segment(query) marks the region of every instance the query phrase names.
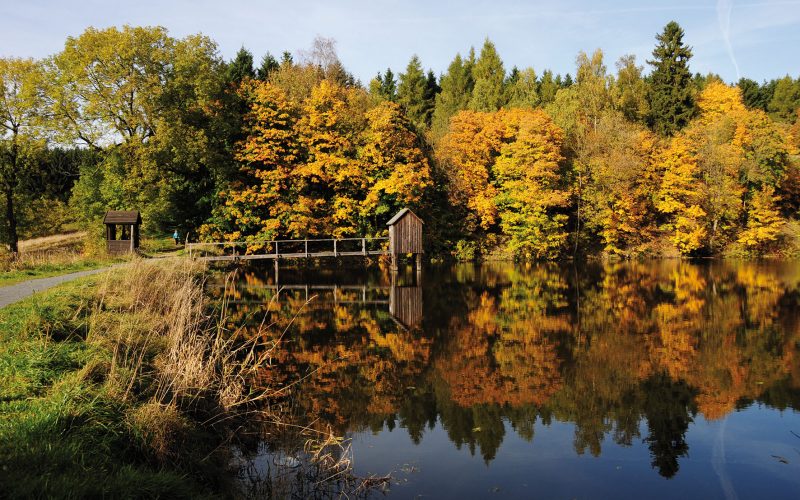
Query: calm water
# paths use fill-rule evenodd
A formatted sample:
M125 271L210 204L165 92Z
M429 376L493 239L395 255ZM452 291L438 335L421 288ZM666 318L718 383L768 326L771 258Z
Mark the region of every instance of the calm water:
M524 266L505 264L429 267L419 277L407 270L394 280L378 268L281 269L277 281L272 267L247 267L240 273L230 294L231 324L248 324L248 334L255 336L264 317L276 326L261 334L275 339L286 330L263 379L274 386L299 381L292 394L292 407L315 420L315 425L351 438L357 474L393 474L389 497L470 498L800 498L800 264L660 261L646 263Z

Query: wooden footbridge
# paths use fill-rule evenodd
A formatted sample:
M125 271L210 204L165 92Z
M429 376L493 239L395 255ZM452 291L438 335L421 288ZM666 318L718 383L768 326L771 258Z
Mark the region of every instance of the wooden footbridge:
M227 261L236 262L250 260L273 260L276 264L281 259L302 259L335 258L351 256L360 256L365 257L386 255L391 257L392 267L396 269L399 256L405 254L413 254L416 258L418 270L423 249L422 232L423 221L406 207L388 221L389 237L365 238L315 239L293 239L241 242L211 242L189 243L187 248L191 258L210 261Z

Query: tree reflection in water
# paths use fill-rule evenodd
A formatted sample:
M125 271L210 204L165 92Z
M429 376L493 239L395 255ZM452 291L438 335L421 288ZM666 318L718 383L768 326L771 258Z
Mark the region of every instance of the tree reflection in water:
M460 265L425 270L421 293L401 293L397 297L422 297L424 314L420 325L406 325L388 313L393 287L420 285L412 281L395 280L379 270L323 270L283 273L282 282L313 286L310 293L303 288L283 289L276 301L274 277L256 268L245 268L229 295L230 325L253 325L248 331L254 335L265 314L276 325L267 332L278 344L271 367L262 373L263 384L287 384L302 380L292 389L293 411L312 417L320 428L331 426L338 435L403 426L416 444L439 421L456 447L479 452L488 464L495 456L509 425L529 442L534 438L536 424L547 426L554 420L575 424L574 449L579 454L601 455L604 438L624 446L641 439L650 450L652 466L664 477L674 477L689 449L685 433L698 414L711 421L755 400L777 408L799 408L798 317L800 267L794 264L717 262L696 264L680 261L573 265ZM222 288L210 284L210 293L222 296ZM647 436L640 436L640 423L646 423ZM306 303L306 295L317 297Z

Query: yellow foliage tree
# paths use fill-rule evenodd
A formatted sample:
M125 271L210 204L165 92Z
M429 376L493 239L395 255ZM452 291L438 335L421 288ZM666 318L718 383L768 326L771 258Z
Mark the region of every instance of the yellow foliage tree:
M695 158L692 154L687 140L681 136L676 136L662 153L661 160L664 170L661 186L656 199L656 208L663 213L672 216L672 221L666 226L672 233L672 241L682 254L689 254L703 247L707 233L704 218L706 214L701 207L702 198L700 169Z
M760 191L756 192L750 204L746 229L740 234L738 241L753 251L764 251L779 238L782 228L786 222L777 208L779 197L774 194L775 189L770 186L766 186Z
M565 229L567 216L560 211L568 205L569 193L561 187L564 178L560 174L561 151L563 132L544 111L517 108L490 113L463 111L452 117L450 130L440 141L438 157L450 178L450 199L453 204L464 208L468 214L464 227L469 231L479 228L485 231L498 232L508 237L510 249L521 257L554 258L563 246L568 235Z
M245 82L240 91L249 105L246 121L247 138L237 145L236 159L241 162L241 178L220 194L222 202L201 234L206 237L248 242L251 251L262 247L266 241L280 237L339 237L375 234L384 230L381 223L402 206L419 207L430 184L430 169L417 137L397 105L386 102L369 111L369 98L362 89L342 86L329 80L321 80L301 102L276 84L258 81Z
M399 105L385 100L366 114L368 126L364 136L365 140L359 156L363 171L373 180L360 209L363 217L373 217L392 212L406 206L415 207L420 205L425 191L431 184L431 176L429 163L419 144L419 140L410 122L403 114Z

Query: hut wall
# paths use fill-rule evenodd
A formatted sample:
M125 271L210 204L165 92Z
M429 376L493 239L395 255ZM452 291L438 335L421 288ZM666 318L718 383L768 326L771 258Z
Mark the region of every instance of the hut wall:
M107 246L108 252L112 254L127 253L131 251L131 240L112 240L107 242Z
M393 247L390 253L399 254L411 253L418 254L423 253L422 230L422 222L412 215L406 215L390 227L390 238L393 243Z

